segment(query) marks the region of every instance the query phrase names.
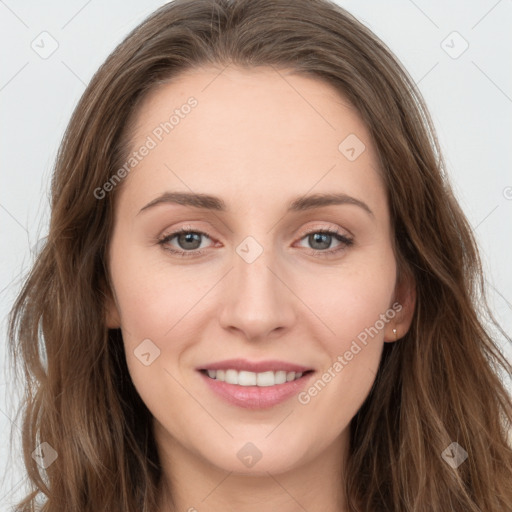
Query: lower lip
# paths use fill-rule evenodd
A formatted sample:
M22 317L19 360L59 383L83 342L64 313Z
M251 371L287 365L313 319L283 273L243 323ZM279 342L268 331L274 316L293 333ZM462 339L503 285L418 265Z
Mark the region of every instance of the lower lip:
M231 384L211 378L202 372L199 373L211 390L230 403L248 409L263 409L271 407L281 403L298 394L305 386L314 372L308 373L296 380L276 385L263 387L255 386L243 386Z

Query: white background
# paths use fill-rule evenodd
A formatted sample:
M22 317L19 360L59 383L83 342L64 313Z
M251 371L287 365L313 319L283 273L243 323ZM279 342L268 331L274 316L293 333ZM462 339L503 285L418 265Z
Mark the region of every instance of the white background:
M1 262L0 269L0 365L0 510L6 510L19 497L23 476L18 445L9 459L9 435L14 416L13 391L9 386L6 364L6 316L32 259L31 250L46 233L49 214L49 186L53 162L62 136L73 109L92 75L107 56L129 31L164 2L124 0L29 1L0 0L0 102L2 126L1 146L0 211ZM376 0L344 0L338 2L377 34L404 64L424 95L435 124L455 192L473 228L480 246L493 310L506 331L512 333L512 272L510 264L512 252L512 71L512 0L457 1L395 0L384 2ZM47 59L41 58L30 46L46 30L58 43L58 49ZM456 60L448 55L442 46L451 44L453 53L461 49L462 40L448 35L456 30L470 46ZM20 432L14 423L15 435Z

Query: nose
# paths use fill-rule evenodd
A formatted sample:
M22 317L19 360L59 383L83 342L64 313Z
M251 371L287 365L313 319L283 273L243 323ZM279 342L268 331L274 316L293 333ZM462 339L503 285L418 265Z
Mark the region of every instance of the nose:
M237 254L233 256L233 268L224 281L222 292L222 310L220 316L220 323L223 328L241 334L250 341L260 341L273 336L274 333L283 333L297 321L296 305L299 301L293 293L293 285L291 277L273 255L271 251L264 248L262 252L252 263Z

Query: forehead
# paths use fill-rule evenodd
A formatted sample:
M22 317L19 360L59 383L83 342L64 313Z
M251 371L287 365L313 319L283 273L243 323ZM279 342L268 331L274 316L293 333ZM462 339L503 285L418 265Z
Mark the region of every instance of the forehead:
M340 187L343 191L379 200L383 198L383 187L379 177L377 157L367 129L357 111L339 91L324 81L287 70L268 67L245 69L229 66L225 68L201 68L190 70L153 89L140 105L135 113L131 143L132 152L145 145L152 146L132 169L126 181L129 195L143 196L149 200L156 194L170 188L210 193L221 196L246 197L266 195L270 191L290 191L290 195L298 195Z

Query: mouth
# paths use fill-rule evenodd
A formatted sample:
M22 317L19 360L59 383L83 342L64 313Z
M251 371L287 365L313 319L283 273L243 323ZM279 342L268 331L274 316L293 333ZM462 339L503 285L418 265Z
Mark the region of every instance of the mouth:
M304 366L280 361L251 361L240 359L232 359L206 365L196 369L209 390L216 396L229 404L248 409L267 409L290 399L302 390L316 370Z

